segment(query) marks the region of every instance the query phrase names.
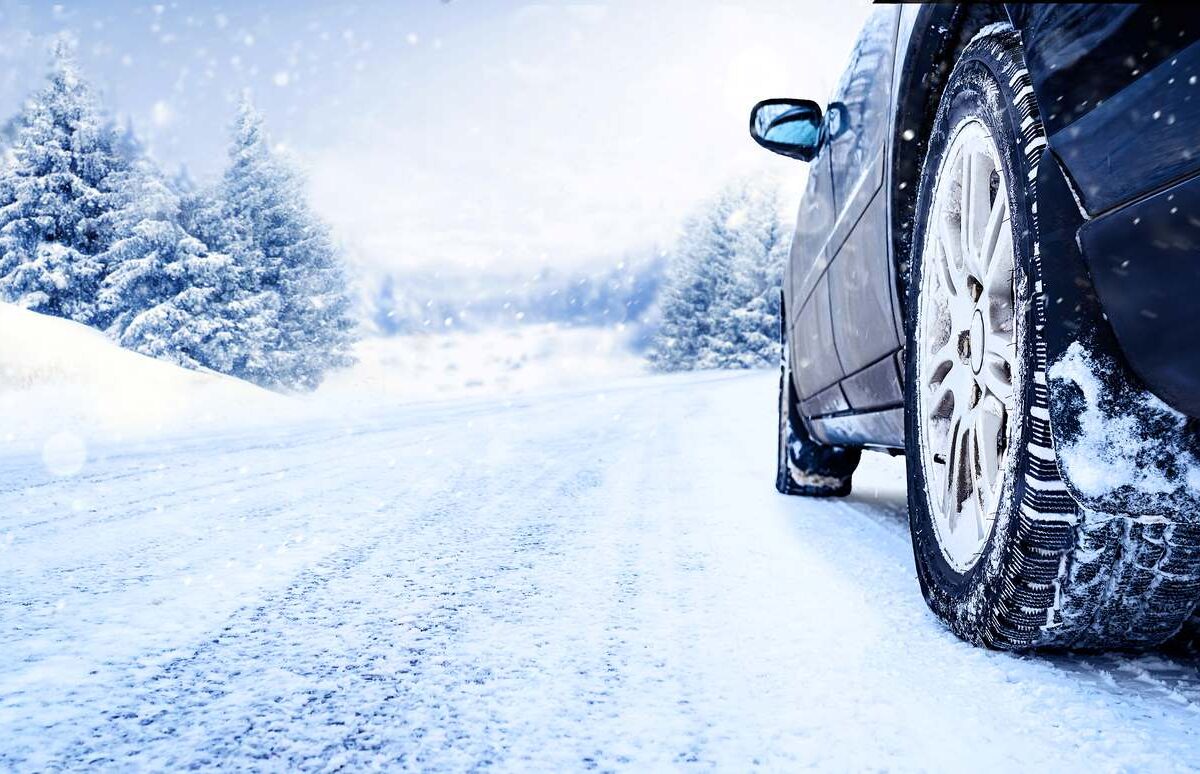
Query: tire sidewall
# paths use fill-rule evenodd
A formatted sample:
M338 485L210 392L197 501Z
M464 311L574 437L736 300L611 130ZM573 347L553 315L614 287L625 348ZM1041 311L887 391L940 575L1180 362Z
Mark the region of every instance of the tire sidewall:
M1033 218L1034 193L1029 166L1020 144L1021 128L1005 70L1021 63L1011 61L1019 50L1014 40L996 40L1016 33L1009 31L971 43L955 66L941 100L921 177L906 306L906 386L905 403L909 514L918 577L927 603L963 637L977 641L987 622L982 620L1002 581L1001 568L1009 561L1028 462L1026 449L1029 433L1027 407L1031 405L1034 318L1031 297L1034 246L1037 241ZM997 513L992 531L977 562L965 572L959 572L946 561L938 542L920 444L922 419L917 395L919 298L923 271L923 255L932 199L937 183L938 169L956 128L969 117L979 121L991 132L1005 173L1014 246L1016 355L1015 425L1010 432Z

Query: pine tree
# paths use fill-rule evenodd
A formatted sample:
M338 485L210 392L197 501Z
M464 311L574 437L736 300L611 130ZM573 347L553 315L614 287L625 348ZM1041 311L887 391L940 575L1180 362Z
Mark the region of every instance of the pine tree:
M671 257L671 265L661 301L661 324L653 344L650 360L657 369L670 371L711 368L752 368L772 364L777 356L778 298L789 235L778 218L778 189L772 182L746 178L726 185L715 197L700 207L687 221Z
M180 164L175 173L168 182L172 190L181 197L186 197L198 193L198 187L189 169L186 164Z
M223 372L271 386L276 384L254 377L271 371L271 354L280 347L279 322L280 297L276 290L261 285L258 274L261 257L251 243L244 227L231 217L229 205L224 201L222 185L181 197L181 222L185 230L214 250L209 261L196 265L200 272L199 287L212 288L201 300L194 292L183 299L189 305L204 300L208 313L209 321L198 321L198 334L206 342L210 366ZM212 263L219 260L220 270Z
M237 324L238 270L227 255L213 251L184 228L184 207L179 197L149 164L143 162L128 184L134 206L123 211L117 230L121 236L107 253L108 270L99 290L98 318L105 321L108 333L124 347L185 366L231 373L235 368L243 339Z
M271 334L241 362L238 375L266 386L287 389L315 389L328 369L349 365L353 332L348 291L342 267L325 226L313 214L305 201L301 177L271 150L260 116L247 98L242 100L235 123L229 164L220 187L225 225L214 239L240 269L245 281L241 312L247 324Z
M736 257L729 297L723 302L732 321L722 367L751 368L774 365L778 358L778 331L780 308L780 294L787 251L790 246L790 234L779 217L780 201L778 186L769 181L746 180L740 184L744 205L738 216L734 252Z
M105 253L113 241L118 211L128 203L129 163L117 149L113 129L104 121L87 85L80 79L65 41L59 41L54 50L54 65L48 85L27 103L19 118L11 159L0 174L0 297L40 312L88 323L96 321L96 294L105 269Z
M16 141L19 124L18 116L12 116L0 126L0 177L4 176L9 168L15 164L15 157L13 149Z
M737 207L735 191L727 187L689 216L673 252L662 304L662 320L651 358L657 369L671 371L718 367L718 360L727 322L723 317L722 303L729 295L727 287L731 280L735 255L731 223Z

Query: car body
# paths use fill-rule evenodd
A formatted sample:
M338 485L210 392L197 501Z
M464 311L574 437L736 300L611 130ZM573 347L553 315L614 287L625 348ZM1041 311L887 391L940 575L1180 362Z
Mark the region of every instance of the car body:
M824 444L904 451L904 320L905 286L920 173L939 92L957 52L993 24L1009 24L1019 32L1046 132L1046 151L1037 169L1040 211L1037 215L1047 314L1050 412L1064 480L1081 506L1144 515L1200 505L1200 478L1185 450L1197 450L1194 418L1200 417L1200 88L1200 11L1185 5L930 5L883 6L874 12L860 36L826 113L826 139L811 161L783 290L784 317L800 413L811 437ZM1122 451L1129 465L1154 468L1165 483L1147 494L1125 480L1097 481L1077 455L1088 453L1087 430L1098 411L1105 421L1134 423L1139 442ZM1084 382L1052 367L1074 347L1084 347L1088 363L1103 362Z

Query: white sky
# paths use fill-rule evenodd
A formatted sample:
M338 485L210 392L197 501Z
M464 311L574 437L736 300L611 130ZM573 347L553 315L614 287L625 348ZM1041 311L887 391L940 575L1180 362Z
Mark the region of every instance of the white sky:
M78 36L83 69L100 87L111 110L131 117L165 166L184 163L203 180L220 172L232 96L251 87L275 137L301 160L309 172L313 202L342 238L368 261L387 268L435 265L506 269L610 259L624 249L669 242L683 214L734 173L759 168L801 181L803 166L757 150L746 133L748 110L755 100L773 95L827 99L871 6L867 2L763 0L728 3L676 0L534 5L475 0L340 3L270 2L61 3L61 7L0 0L0 107L9 114L41 80L44 37L64 28Z

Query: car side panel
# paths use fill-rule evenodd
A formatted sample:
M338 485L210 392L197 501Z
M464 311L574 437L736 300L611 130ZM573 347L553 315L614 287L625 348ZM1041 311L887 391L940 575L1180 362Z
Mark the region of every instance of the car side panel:
M881 7L874 11L857 39L847 67L835 92L830 114L837 115L836 105L844 107L843 125L835 126L830 139L831 163L835 196L840 220L856 221L865 202L855 196L856 189L868 178L877 179L876 163L884 146L890 104L890 85L894 43L899 11L894 7ZM859 208L856 212L850 205L857 201Z
M802 400L813 397L826 388L837 384L841 376L833 341L826 274L822 275L800 312L793 333L793 372L797 391Z
M836 252L829 270L830 300L834 338L842 370L849 379L898 350L902 344L894 272L890 252L887 198L879 194L884 183L891 110L891 78L900 8L886 7L877 9L862 31L829 112L840 115L846 126L837 127L831 143L834 192L839 215L830 244ZM858 390L850 405L854 410L869 410L897 404L902 398L895 380L883 390Z
M801 308L807 301L818 279L829 265L825 248L834 227L835 215L832 180L830 171L828 150L824 149L809 166L809 174L805 193L801 201L795 233L790 253L789 266L791 270L790 289L793 306L792 320L799 315Z
M891 263L887 201L880 193L884 184L891 110L891 74L900 8L879 8L862 31L830 110L835 134L812 165L791 254L787 282L794 376L805 418L826 417L809 424L819 440L895 447L904 440L896 422L878 420L901 402L902 393L894 366L901 338L895 271ZM848 401L847 385L855 397Z
M821 391L812 398L801 402L801 410L804 415L810 417L817 417L832 414L838 414L847 411L850 407L840 385L834 385Z
M843 379L841 386L850 407L857 410L871 409L876 410L885 407L895 407L903 402L895 356L886 356L872 365L865 368L854 374Z
M901 344L895 322L896 314L889 266L887 218L884 197L877 193L839 252L829 271L834 338L842 369L848 376L896 351ZM888 402L895 402L900 396L892 396ZM856 408L870 408L874 406L856 406Z
M810 165L806 191L801 203L789 261L787 308L791 325L789 333L795 385L801 400L811 398L840 379L842 374L834 345L828 305L828 287L825 281L827 262L825 247L834 224L834 205L828 150L824 149Z
M904 444L904 410L902 407L864 413L829 416L812 421L812 433L823 442L829 444L862 445L870 447L889 449L902 449Z

